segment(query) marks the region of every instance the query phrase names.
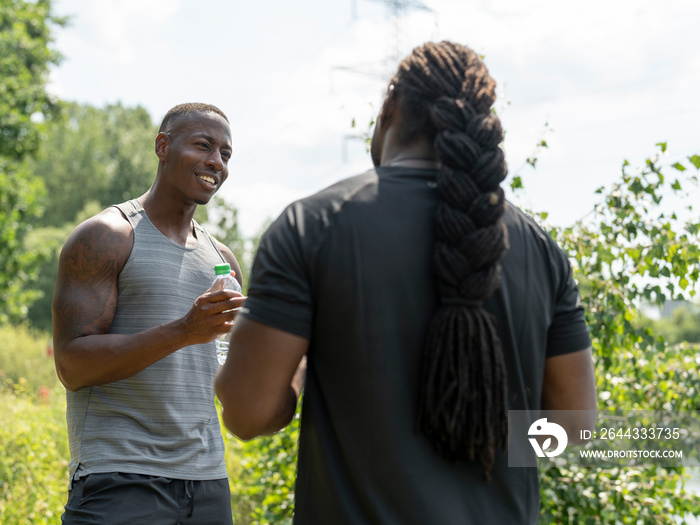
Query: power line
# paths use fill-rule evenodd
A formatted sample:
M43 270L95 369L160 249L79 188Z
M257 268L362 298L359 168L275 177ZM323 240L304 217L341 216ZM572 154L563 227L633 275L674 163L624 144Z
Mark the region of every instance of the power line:
M392 42L389 47L390 51L386 54L383 65L378 67L372 64L357 66L336 66L331 69L331 91L333 91L333 72L342 71L364 76L376 80L386 81L392 69L396 67L402 57L403 49L403 42L402 21L407 12L413 10L432 12L434 11L418 0L368 0L380 4L388 8L390 14L392 29ZM342 140L342 152L343 162L347 162L347 140L364 140L363 136L355 134L346 134ZM357 20L357 0L351 0L351 10L353 23Z
M368 0L375 3L379 3L385 6L389 9L393 31L393 43L392 50L387 57L387 61L392 67L401 60L403 51L403 44L402 19L408 11L415 10L430 12L433 11L424 4L416 0Z

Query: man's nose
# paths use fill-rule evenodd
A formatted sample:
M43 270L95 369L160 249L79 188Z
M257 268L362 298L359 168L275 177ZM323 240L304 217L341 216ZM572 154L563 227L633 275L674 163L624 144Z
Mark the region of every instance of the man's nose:
M220 152L214 150L208 157L204 164L211 167L217 171L222 171L225 165L225 163L222 157Z

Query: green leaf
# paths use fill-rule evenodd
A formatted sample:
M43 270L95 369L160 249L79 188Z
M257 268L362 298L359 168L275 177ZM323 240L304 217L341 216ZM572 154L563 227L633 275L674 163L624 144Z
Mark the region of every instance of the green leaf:
M693 155L689 157L688 158L693 165L698 169L700 169L700 155Z
M667 143L665 142L660 142L655 145L659 147L661 147L660 148L662 152L666 152L667 147Z
M686 170L685 166L684 166L678 162L676 162L676 163L672 165L672 167L681 172L686 171Z
M678 191L682 190L681 185L677 178L672 185L672 189Z

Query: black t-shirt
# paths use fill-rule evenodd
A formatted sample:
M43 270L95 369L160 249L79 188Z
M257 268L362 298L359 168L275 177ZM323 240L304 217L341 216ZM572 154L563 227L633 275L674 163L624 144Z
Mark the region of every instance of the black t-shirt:
M498 455L489 483L485 483L479 465L454 466L438 456L427 439L415 430L422 354L428 325L437 303L431 266L436 192L435 171L398 168L378 168L339 183L289 206L264 235L255 261L244 314L251 319L309 339L308 370L303 403L296 496L296 524L443 524L521 524L537 522L539 495L536 469L508 468L505 455ZM501 288L485 305L496 316L508 372L510 409L539 408L546 357L585 349L591 344L568 260L549 235L510 203L504 216L512 246L504 258Z

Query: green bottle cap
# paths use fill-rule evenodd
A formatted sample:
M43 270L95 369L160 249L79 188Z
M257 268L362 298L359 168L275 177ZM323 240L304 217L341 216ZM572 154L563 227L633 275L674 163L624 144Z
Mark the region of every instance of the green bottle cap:
M216 276L217 275L225 275L229 274L231 270L230 266L227 262L226 264L219 264L214 267Z

